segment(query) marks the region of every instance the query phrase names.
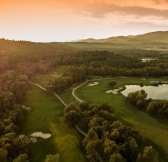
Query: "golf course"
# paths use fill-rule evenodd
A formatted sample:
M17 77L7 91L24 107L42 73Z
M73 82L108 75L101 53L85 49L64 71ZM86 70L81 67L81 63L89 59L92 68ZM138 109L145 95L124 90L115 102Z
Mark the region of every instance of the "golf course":
M63 119L64 108L65 106L60 102L58 98L51 93L47 92L40 88L35 85L31 85L31 88L28 92L24 104L27 106L31 107L30 113L27 117L23 127L22 133L29 134L36 132L42 132L51 134L51 138L47 139L41 139L32 145L31 160L34 161L40 161L44 159L47 154L57 152L61 155L61 161L80 161L84 162L87 161L84 156L83 148L81 143L82 137L79 132L67 126ZM127 99L119 92L118 94L106 93L107 90L109 90L108 83L111 80L115 80L117 83L114 89L125 86L126 85L135 84L139 85L140 83L147 84L154 80L165 80L168 78L132 78L123 77L107 78L93 77L91 80L84 82L69 89L58 95L68 104L74 102L79 103L83 101L91 104L93 103L99 105L103 103L107 103L113 108L115 113L117 117L126 123L134 126L146 140L155 145L166 155L168 154L168 142L167 138L168 134L168 127L166 122L160 122L146 113L142 111L138 111L135 107L131 105ZM41 84L45 87L46 86L43 80L43 76L39 76L34 80L37 84ZM87 86L93 82L97 82L97 85ZM34 151L39 147L44 149L39 149L38 151ZM55 73L53 74L48 75L52 77Z

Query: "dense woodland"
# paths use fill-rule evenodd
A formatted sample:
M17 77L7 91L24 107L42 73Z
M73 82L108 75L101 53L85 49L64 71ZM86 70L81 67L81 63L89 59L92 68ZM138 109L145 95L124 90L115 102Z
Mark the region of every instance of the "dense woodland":
M103 51L80 51L73 48L65 44L57 43L36 43L21 41L10 41L1 39L0 42L0 60L1 64L0 67L0 71L9 70L16 70L21 73L27 75L30 79L36 74L41 73L45 73L61 65L68 65L81 67L85 71L86 75L112 76L164 76L168 74L168 58L166 54L155 51L131 50L122 50L113 52ZM146 57L156 58L156 60L154 61L144 63L140 59Z
M0 160L1 162L5 162L14 160L14 162L20 162L21 160L26 162L28 157L27 153L27 149L30 143L32 143L31 139L29 137L25 136L20 137L18 133L19 130L24 120L26 113L27 115L27 110L22 106L22 102L24 98L25 94L29 87L28 84L28 79L26 75L21 75L11 74L9 75L8 75L2 79L3 87L1 87L0 92L0 145Z
M74 126L79 123L82 129L83 128L87 133L83 141L83 144L86 150L86 155L90 162L95 162L99 161L110 162L127 162L125 161L132 162L150 162L148 161L157 162L158 160L158 152L151 146L144 146L144 142L142 136L132 126L128 126L123 123L116 118L113 112L111 107L105 104L98 106L93 105L89 105L85 103L83 103L78 106L74 105L70 105L65 108L64 115L65 120L70 126Z

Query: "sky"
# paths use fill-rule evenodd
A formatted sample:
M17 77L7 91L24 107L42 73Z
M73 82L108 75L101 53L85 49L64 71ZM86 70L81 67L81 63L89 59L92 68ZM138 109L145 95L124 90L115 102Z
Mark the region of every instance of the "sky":
M134 35L141 34L154 31L164 31L168 30L168 0L0 0L0 38L12 39L19 40L26 40L38 42L42 42L65 41L77 40L89 38L104 38L113 36L130 35Z

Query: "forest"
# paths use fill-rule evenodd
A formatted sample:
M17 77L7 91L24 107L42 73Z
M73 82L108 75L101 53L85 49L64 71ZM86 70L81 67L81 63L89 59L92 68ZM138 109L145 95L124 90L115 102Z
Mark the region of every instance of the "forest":
M105 104L99 105L101 106L90 105L86 103L82 103L79 107L75 105L69 105L65 108L64 112L64 116L65 120L70 126L74 126L82 120L82 127L85 128L87 133L83 141L83 145L85 146L86 150L87 157L90 161L97 162L95 161L116 162L118 161L123 162L127 161L130 162L136 161L137 162L145 161L145 162L149 161L158 162L158 152L151 146L146 146L144 147L143 143L143 139L141 135L132 127L124 124L116 118L111 107Z

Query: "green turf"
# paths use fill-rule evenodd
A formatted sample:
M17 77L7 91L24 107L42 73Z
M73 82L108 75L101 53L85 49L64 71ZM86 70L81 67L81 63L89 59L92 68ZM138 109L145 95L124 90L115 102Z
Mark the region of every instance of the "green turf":
M107 103L112 106L114 110L116 115L123 120L127 122L136 127L139 132L145 137L149 139L157 145L168 155L168 125L165 123L161 123L154 118L150 116L146 113L141 111L139 111L129 103L125 97L120 94L119 95L107 94L106 95L105 91L110 89L107 85L109 81L108 79L103 79L105 80L101 80L99 85L93 87L89 87L86 85L82 87L76 91L77 96L87 102L92 103L98 104ZM126 84L131 84L148 83L153 80L166 80L166 78L148 78L147 80L143 80L143 78L129 78L120 77L116 78L112 78L117 81L117 83L116 87L118 87L122 86Z
M73 129L66 125L63 121L63 111L64 107L59 101L59 100L52 95L45 92L40 89L33 86L31 90L28 91L24 104L32 108L31 112L29 114L26 119L25 123L23 125L22 133L26 134L30 134L34 132L41 131L45 133L51 133L52 137L51 138L46 140L42 139L41 139L36 143L31 146L30 159L31 162L42 162L47 154L55 153L59 152L61 159L62 162L84 162L86 161L84 157L84 155L82 151L81 138L77 132Z

